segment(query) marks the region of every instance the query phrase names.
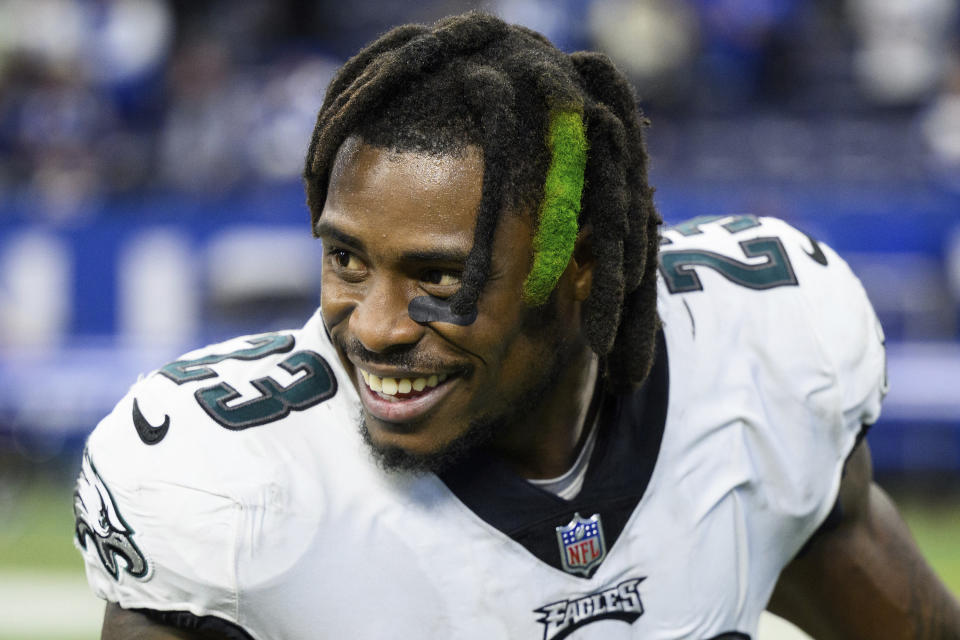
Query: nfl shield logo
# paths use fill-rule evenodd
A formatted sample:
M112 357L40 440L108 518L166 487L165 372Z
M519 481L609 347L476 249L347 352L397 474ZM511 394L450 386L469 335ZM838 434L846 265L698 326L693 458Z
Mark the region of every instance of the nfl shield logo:
M594 514L588 520L581 517L579 513L575 513L574 517L568 525L555 528L560 549L563 569L571 573L580 573L586 576L604 560L606 554L606 550L602 527L599 514Z

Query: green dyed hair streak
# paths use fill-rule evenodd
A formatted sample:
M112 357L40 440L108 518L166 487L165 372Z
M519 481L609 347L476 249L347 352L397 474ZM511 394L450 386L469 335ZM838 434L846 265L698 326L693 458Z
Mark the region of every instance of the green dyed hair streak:
M527 303L537 307L545 303L565 269L573 252L578 231L578 216L580 211L588 144L581 114L576 111L555 111L550 118L548 142L551 152L551 161L547 172L537 228L533 243L534 255L532 268L524 283L523 296Z

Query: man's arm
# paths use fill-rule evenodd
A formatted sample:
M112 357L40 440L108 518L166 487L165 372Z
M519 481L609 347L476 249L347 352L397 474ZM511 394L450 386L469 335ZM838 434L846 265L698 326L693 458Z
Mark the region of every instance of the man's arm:
M854 451L848 461L839 497L843 518L838 527L817 536L805 553L791 562L782 573L769 605L770 611L789 620L819 640L900 640L960 640L960 605L922 557L907 527L888 496L872 480L872 464L868 446L864 440Z
M217 634L211 631L183 630L172 627L153 620L138 611L124 609L114 603L107 603L101 635L102 640L228 640L232 637L243 637Z
M209 637L169 627L153 621L143 614L136 611L124 609L114 603L107 603L101 635L101 640L129 640L133 638L140 640L203 640Z

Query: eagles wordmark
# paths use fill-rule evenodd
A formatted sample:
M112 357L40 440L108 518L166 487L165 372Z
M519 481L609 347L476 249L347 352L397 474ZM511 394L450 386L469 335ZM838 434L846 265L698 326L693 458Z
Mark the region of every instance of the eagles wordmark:
M602 620L617 620L631 624L643 614L644 610L637 587L646 577L625 580L614 587L573 599L554 602L535 610L541 616L537 619L544 627L543 640L560 640L585 625Z

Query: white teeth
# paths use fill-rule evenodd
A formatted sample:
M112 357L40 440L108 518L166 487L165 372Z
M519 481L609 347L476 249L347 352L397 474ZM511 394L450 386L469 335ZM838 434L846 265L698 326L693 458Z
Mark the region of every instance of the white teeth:
M397 379L389 377L384 377L382 380L382 392L388 395L396 395L398 388Z
M415 391L419 392L428 387L434 387L448 379L448 374L433 374L427 377L419 377L414 379L406 378L380 377L364 370L359 369L364 380L371 390L387 395L405 394Z

